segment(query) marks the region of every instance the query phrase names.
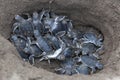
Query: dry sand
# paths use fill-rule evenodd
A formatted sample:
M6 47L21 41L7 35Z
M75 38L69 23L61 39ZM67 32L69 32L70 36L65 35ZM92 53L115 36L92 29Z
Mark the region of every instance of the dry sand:
M19 55L18 54L14 46L7 40L10 34L12 22L13 22L14 15L17 14L25 12L32 12L37 10L41 10L43 8L48 8L48 1L50 0L0 0L0 80L120 80L120 1L118 0L55 0L51 6L54 11L58 13L68 15L74 21L74 25L78 26L79 28L79 24L84 24L93 25L102 32L105 38L104 37L105 52L103 56L102 55L103 61L101 61L105 64L105 68L101 71L95 74L86 76L81 74L77 75L70 76L64 75L58 75L54 73L49 71L51 67L46 67L46 63L42 64L39 68L33 66L26 62L23 62Z

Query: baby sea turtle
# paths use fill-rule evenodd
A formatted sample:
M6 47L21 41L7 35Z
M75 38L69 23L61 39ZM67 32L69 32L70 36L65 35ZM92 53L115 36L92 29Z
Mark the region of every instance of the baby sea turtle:
M71 47L75 48L76 46L77 45L73 44L73 38L71 38L66 35L62 36L61 38L65 44L69 47L71 46Z
M76 71L79 75L79 73L87 75L89 75L91 71L89 67L84 64L80 64L80 65L76 67Z
M75 38L73 39L79 41L82 37L83 39L83 34L85 34L81 31L76 30L74 29L70 29L72 30L68 31L67 35L72 38Z
M33 36L33 27L31 22L32 20L31 19L27 19L27 20L22 17L18 15L16 15L15 18L15 20L18 22L14 24L14 28L13 33L18 31L21 33L19 34L21 35L28 36L29 37ZM17 30L17 31L16 31L16 30Z
M63 53L66 58L68 58L72 57L74 52L72 48L71 47L67 47L63 52Z
M50 53L45 55L39 60L41 61L45 59L47 60L52 59L57 59L58 57L66 47L65 43L60 39L61 44L59 49L56 50L52 52L48 52Z
M37 58L41 57L41 56L43 52L34 41L33 43L29 37L27 39L28 43L27 41L26 46L23 50L26 54L29 54L29 59L28 60L30 64L34 65L35 61L34 63L36 57Z
M100 36L98 38L94 33L90 32L91 33L86 33L84 34L82 39L83 41L83 43L92 43L96 45L97 46L101 47L103 44L102 40L103 42L103 37L100 33Z
M61 68L57 69L55 69L56 73L61 74L71 75L75 72L75 68L74 64L75 64L73 60L74 59L69 58L71 59L67 59L61 63Z
M92 43L83 43L81 46L82 54L84 55L88 54L92 54L96 52L96 51L99 47Z
M60 48L60 44L61 44L59 40L59 39L52 35L48 34L44 36L46 37L45 38L49 41L47 42L51 43L51 45L55 50Z
M66 47L68 48L65 48L63 52L56 58L60 60L65 60L67 58L71 58L73 56L74 52L74 50L70 47Z
M40 17L38 13L36 12L34 12L33 15L33 23L34 29L39 30L40 33L43 33L44 27L41 21L40 22Z
M29 54L26 54L24 51L25 46L26 48L26 42L27 42L26 38L20 35L12 35L10 39L10 40L15 46L19 54L22 58L22 59L26 61L27 59L27 62L29 58Z
M41 56L43 52L36 44L31 44L30 47L30 53L29 60L30 64L34 65L35 64L34 60L35 62L35 58L41 57Z
M37 40L36 39L36 43L43 52L48 52L52 51L52 50L51 46L46 42L48 41L45 41L45 40L41 35L38 30L34 30L34 35Z
M46 25L49 26L50 31L53 35L62 36L65 34L68 29L66 25L67 24L62 23L62 20L66 17L64 16L56 16L55 19L47 19L45 22Z
M92 69L92 73L96 72L96 68L99 69L103 69L103 64L102 64L97 60L94 59L89 56L85 55L82 55L82 56L78 58L78 62L81 62L85 65Z

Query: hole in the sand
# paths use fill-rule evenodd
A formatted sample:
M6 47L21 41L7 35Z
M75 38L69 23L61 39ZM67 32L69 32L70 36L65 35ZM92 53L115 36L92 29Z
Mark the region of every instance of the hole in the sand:
M55 69L59 68L61 64L62 61L64 65L64 61L64 60L61 61L57 58L63 54L66 49L70 47L70 49L74 50L79 48L81 50L85 50L80 47L83 46L83 43L93 45L92 48L97 47L101 48L101 43L99 45L97 41L99 41L100 40L96 37L100 35L102 36L102 38L100 42L103 42L104 40L104 36L100 30L96 28L92 25L84 24L74 28L74 30L77 30L78 32L69 30L69 26L71 30L72 29L71 26L72 26L70 21L69 19L65 19L64 16L59 16L61 17L56 16L56 14L52 13L50 14L51 16L47 13L42 14L42 21L41 18L41 12L40 15L36 13L35 12L32 16L33 16L33 19L31 18L31 13L30 15L26 14L22 14L20 17L19 15L15 16L16 21L17 21L14 25L14 27L12 31L13 35L9 37L12 39L9 39L13 42L22 58L29 61L31 64L35 63L34 65L37 67L41 67L48 70L48 71L55 72ZM89 55L89 50L88 52L84 51L85 52L81 51L80 52L74 55L73 54L75 52L73 52L71 58L70 56L70 60L75 57L79 57L83 56L83 58L87 58L94 61L93 57L96 58L95 61L96 61L95 64L93 64L94 69L102 69L102 65L101 63L98 63L97 58L97 57L92 54L92 58L90 54ZM47 46L45 42L43 41L41 44L40 41L44 39L42 38L48 39L48 44L50 43L53 47L58 46L55 44L54 46L54 42L50 42L49 37L51 40L54 36L54 39L56 36L56 40L58 37L58 42L56 43L60 46L59 48L55 50L53 49L51 54L49 50L48 52L42 43L43 43ZM61 23L64 27L64 24L68 26L60 32L59 29L63 29L58 27L58 29L56 28L52 30L51 32L52 28L47 26L54 26L55 24L53 25L53 22L50 23L50 21L56 21L54 20L58 19L58 22L62 22ZM69 68L68 73L66 73L66 70L65 73L70 75L71 74L78 73L76 70L79 69L79 65L82 65L83 61L79 64L76 62L75 69L72 68L75 72L70 71L70 74L69 71L70 70ZM65 42L64 36L68 36L69 37L68 42L70 38L72 40L72 44L70 41L70 43ZM85 74L90 74L93 69L92 67L84 66L88 68L90 72L86 72L84 73L84 71L81 73ZM54 53L58 54L61 49L64 51L61 51L59 55L53 58L49 57L49 56L53 56ZM42 58L47 60L45 61L38 62ZM78 34L80 32L82 32L79 34L83 36L81 38L79 38ZM38 20L38 24L36 26L37 19L41 21L39 24ZM81 39L86 39L85 42L83 42L82 44ZM73 41L77 38L78 38L76 43L76 40L75 43ZM49 29L46 33L44 30L48 29L48 27ZM45 29L41 28L44 24ZM50 64L48 64L49 58L50 58ZM67 32L63 34L62 32L65 32L67 29ZM64 74L63 72L60 71L60 75L62 73ZM86 37L84 37L85 33L86 35ZM59 42L60 40L61 44L59 44ZM94 52L95 52L98 50L96 49ZM40 32L35 32L35 31L39 31ZM64 45L66 45L65 48L64 47ZM57 31L56 33L56 31L54 30L58 30ZM90 33L93 33L95 34L93 34L91 34ZM42 50L39 50L37 49L41 49ZM55 31L55 34L53 31ZM59 30L60 33L58 33ZM93 35L96 34L96 36ZM98 66L97 64L98 64L100 65ZM67 67L66 66L62 66L65 67ZM100 67L101 65L101 68L98 68ZM27 20L29 21L24 21ZM42 25L40 24L41 23L42 23ZM57 59L59 60L54 60ZM70 67L66 68L67 69ZM48 19L48 23L47 21ZM43 35L44 33L44 37ZM51 35L52 37L50 37ZM21 36L21 40L20 38ZM62 45L63 47L61 47ZM73 47L74 45L74 49ZM37 52L35 51L37 50ZM77 51L79 51L78 49ZM39 57L40 55L40 59ZM87 34L88 33L88 36ZM20 37L17 37L18 36ZM91 40L92 39L94 40ZM94 41L95 39L95 42ZM35 43L32 43L33 42ZM41 52L43 53L40 53ZM38 54L39 53L41 54ZM68 56L68 53L67 54ZM65 64L66 65L66 62Z
M117 52L120 50L118 48L119 39L118 41L119 33L119 13L118 9L116 12L117 7L116 5L117 3L114 4L114 7L111 6L113 5L111 1L108 2L107 0L105 2L101 1L96 1L94 2L86 0L82 1L78 0L73 1L63 0L58 0L55 2L59 4L60 5L53 4L54 8L58 10L54 11L58 13L60 12L64 14L69 15L71 19L73 19L74 22L77 22L73 25L77 25L75 24L78 23L80 22L84 24L89 24L93 25L104 34L104 41L105 49L105 53L102 57L102 63L106 64L109 66L107 66L99 73L98 71L97 75L93 75L94 78L101 76L101 72L102 72L102 76L103 75L107 73L111 74L112 73L108 70L113 66L112 62L116 62L115 61L117 58ZM43 4L44 1L42 0L37 1L39 0L32 1L28 0L28 2L25 2L25 0L21 1L19 0L14 2L12 1L3 1L4 3L4 5L1 5L1 17L0 22L1 20L0 27L0 33L3 37L7 39L9 37L11 30L11 21L13 20L14 16L14 15L23 13L25 10L25 12L32 11L40 10L42 8L48 6ZM45 64L48 64L47 61L39 63L40 64L36 66L39 67L44 68L44 69L52 72L54 71L53 67L46 67L49 66ZM34 68L30 68L33 69L35 76L37 75ZM46 71L44 72L41 73L43 74L48 74ZM16 51L12 53L14 54L18 54ZM7 65L9 68L9 64L10 66L12 65L8 63ZM19 65L18 67L19 71L21 68ZM8 50L8 54L9 52L11 50ZM16 57L14 61L18 60L16 59ZM10 7L5 7L5 6L9 6ZM86 77L88 79L89 77L90 76ZM13 48L11 47L11 49L15 49ZM109 64L111 64L111 66L108 65ZM81 74L79 77L81 78ZM18 59L22 60L21 58ZM78 26L79 28L79 25L77 24ZM40 73L42 72L40 71L39 71ZM28 73L27 73L28 75L30 74ZM13 4L8 4L11 3ZM118 51L114 51L117 50L118 50ZM17 63L20 64L22 63ZM25 75L27 74L22 74ZM25 78L27 77L26 75ZM7 57L9 57L8 55ZM14 63L13 61L12 63ZM28 68L27 66L26 68ZM16 67L15 69L17 69ZM57 62L56 63L57 65ZM14 66L13 67L14 69ZM38 75L39 77L39 74ZM74 76L73 77L74 79Z

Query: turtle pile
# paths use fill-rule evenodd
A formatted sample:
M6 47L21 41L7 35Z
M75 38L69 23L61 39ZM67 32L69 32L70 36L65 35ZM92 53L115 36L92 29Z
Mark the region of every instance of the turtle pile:
M50 60L56 60L60 62L60 66L59 68L55 68L55 72L58 74L65 74L70 75L82 73L82 74L86 74L86 75L94 73L102 69L103 69L103 64L100 63L101 58L100 57L99 52L102 50L103 46L103 35L101 34L98 35L92 32L82 32L78 30L75 29L72 24L72 20L70 20L67 16L59 15L58 15L51 11L47 10L41 10L41 12L33 12L33 14L32 15L26 14L26 16L18 15L15 16L15 21L12 27L12 33L10 37L10 41L13 43L22 59L25 61L27 61L34 66L36 58L39 62L46 60L47 60L50 65Z

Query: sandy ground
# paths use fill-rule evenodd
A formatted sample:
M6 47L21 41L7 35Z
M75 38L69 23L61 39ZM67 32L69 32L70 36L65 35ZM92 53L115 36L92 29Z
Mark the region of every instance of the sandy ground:
M32 66L26 62L23 62L20 57L16 54L13 53L17 53L15 49L11 43L9 43L6 39L1 36L0 37L0 80L63 80L61 79L68 80L83 80L81 79L88 80L120 80L120 60L119 60L115 63L113 64L115 65L108 67L110 68L105 68L105 69L96 74L90 75L89 76L83 75L82 74L70 76L60 75L54 74L56 73L49 72L46 70L41 68L37 68Z
M105 37L105 43L104 43L106 48L105 53L102 57L103 57L103 63L105 64L105 68L101 71L98 73L91 75L86 76L81 74L77 75L70 76L62 75L58 75L54 73L49 71L49 69L45 69L44 67L46 66L45 64L39 67L34 67L28 63L27 62L23 62L22 60L15 49L15 48L7 39L9 36L11 29L11 25L15 14L37 10L41 9L42 6L46 7L49 0L43 0L45 1L39 0L33 0L35 1L29 0L11 0L13 1L7 0L0 0L0 80L63 80L61 79L66 80L120 80L120 31L119 33L120 29L120 1L118 0L92 0L55 0L56 2L52 7L59 13L67 14L77 23L73 23L77 25L78 21L82 22L83 24L85 23L89 24L90 23L95 26L100 30L101 30ZM73 14L74 12L74 16Z

